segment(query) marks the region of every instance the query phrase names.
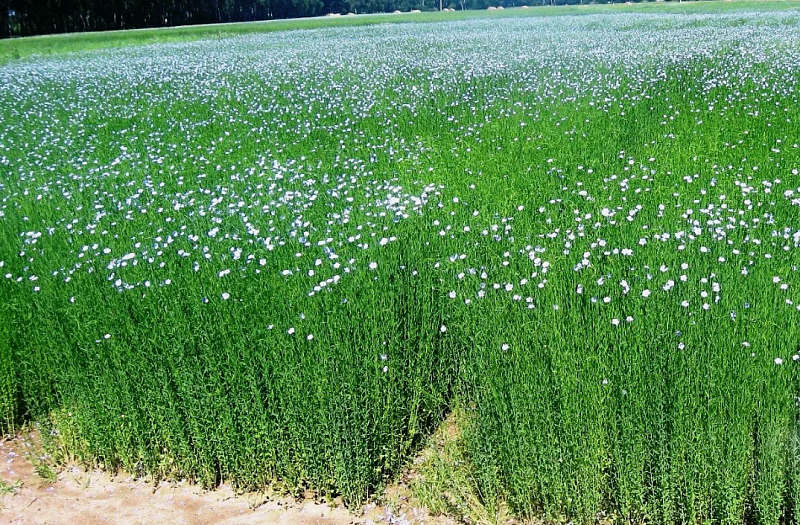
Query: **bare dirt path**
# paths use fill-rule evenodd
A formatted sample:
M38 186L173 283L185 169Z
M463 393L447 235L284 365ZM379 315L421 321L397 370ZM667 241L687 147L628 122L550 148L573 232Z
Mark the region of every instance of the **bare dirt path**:
M276 524L305 525L373 525L384 523L416 525L442 523L441 519L432 519L422 511L413 508L394 510L370 504L358 516L345 509L311 501L299 502L285 499L267 500L264 495L237 495L228 485L209 492L189 483L163 483L158 486L123 475L113 477L102 471L88 471L78 467L71 467L54 474L55 478L50 484L37 474L29 458L33 444L25 440L0 441L0 479L7 484L21 483L13 493L9 492L0 495L0 524L49 525L95 525L104 524L127 525L268 525Z

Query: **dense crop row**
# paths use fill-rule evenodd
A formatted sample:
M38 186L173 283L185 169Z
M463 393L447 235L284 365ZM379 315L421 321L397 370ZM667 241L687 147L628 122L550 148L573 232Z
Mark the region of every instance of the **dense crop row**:
M251 488L280 479L288 489L312 488L358 503L382 486L456 402L466 407L469 453L486 503L505 500L518 515L591 522L604 513L623 521L771 523L793 518L800 502L799 388L800 140L797 136L800 29L795 11L740 15L618 15L322 30L137 48L16 64L0 69L0 403L5 430L27 418L49 423L75 455L138 473L189 476L211 485L224 479Z

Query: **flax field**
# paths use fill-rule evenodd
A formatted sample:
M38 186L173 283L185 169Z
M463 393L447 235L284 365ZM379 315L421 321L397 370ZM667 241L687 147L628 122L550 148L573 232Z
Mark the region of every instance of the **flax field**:
M0 67L0 427L5 434L34 423L83 461L154 478L189 478L210 487L225 481L250 490L277 483L289 491L311 490L359 506L390 482L455 406L465 407L468 458L486 505L506 504L516 516L547 521L760 524L796 523L800 508L800 9L752 11L616 13L324 28L130 47L20 60Z

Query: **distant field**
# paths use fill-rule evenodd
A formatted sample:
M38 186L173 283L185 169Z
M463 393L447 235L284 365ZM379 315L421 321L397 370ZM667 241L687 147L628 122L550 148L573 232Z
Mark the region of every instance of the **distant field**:
M550 522L791 523L800 515L800 76L800 12L790 3L706 4L536 9L522 11L357 17L29 39L11 42L23 57L0 68L0 427L5 433L33 423L57 454L140 475L257 489L273 483L291 493L315 492L357 505L380 493L451 411L458 408L470 478L484 506ZM110 45L118 48L48 57L51 53ZM389 20L420 22L340 27Z
M720 1L676 2L565 6L537 6L526 9L515 8L496 11L459 11L447 13L433 12L325 17L257 22L206 25L151 29L68 34L0 40L0 65L10 61L32 56L44 56L97 49L149 44L220 38L247 34L332 27L348 27L389 23L438 22L475 19L506 19L510 18L569 15L627 13L671 13L678 14L721 13L733 11L794 11L800 9L800 1Z

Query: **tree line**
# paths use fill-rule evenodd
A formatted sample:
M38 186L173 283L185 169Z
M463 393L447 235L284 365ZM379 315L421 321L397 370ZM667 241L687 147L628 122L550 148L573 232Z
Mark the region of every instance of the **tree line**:
M434 10L440 7L439 0L0 0L0 38L58 33L174 26L196 24L265 20L316 16L332 13L373 13L412 10ZM575 4L590 0L483 0L442 0L442 6L458 9L484 9L490 6L514 7L524 4L532 5ZM604 3L616 0L603 0Z

